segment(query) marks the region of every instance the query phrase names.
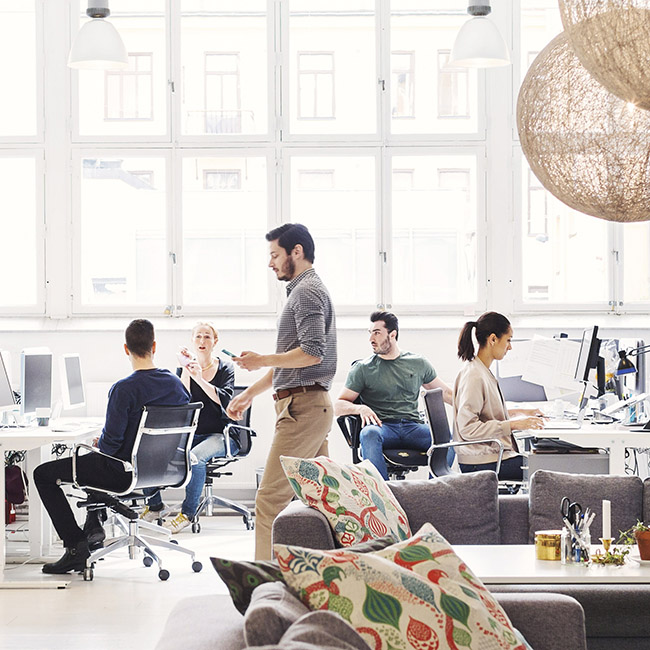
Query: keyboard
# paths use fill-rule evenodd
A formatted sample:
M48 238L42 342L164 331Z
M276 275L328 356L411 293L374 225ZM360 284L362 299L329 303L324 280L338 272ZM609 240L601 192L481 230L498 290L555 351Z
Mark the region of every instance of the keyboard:
M576 429L580 429L582 424L575 420L549 420L544 422L544 430L553 430Z

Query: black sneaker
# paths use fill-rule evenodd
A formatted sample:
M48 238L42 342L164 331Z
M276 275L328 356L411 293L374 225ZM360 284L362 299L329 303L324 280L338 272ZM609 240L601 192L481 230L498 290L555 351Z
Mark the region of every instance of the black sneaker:
M43 565L42 572L48 574L65 574L71 571L83 572L86 566L86 560L90 555L87 541L84 539L71 548L67 548L63 556L56 562Z

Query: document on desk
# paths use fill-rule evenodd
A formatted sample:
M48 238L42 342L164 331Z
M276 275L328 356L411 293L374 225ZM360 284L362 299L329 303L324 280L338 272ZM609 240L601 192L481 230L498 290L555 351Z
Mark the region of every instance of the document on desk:
M574 375L580 348L580 343L563 339L552 339L541 337L537 337L532 340L522 379L534 383L544 386L545 390L559 389L560 394L564 392L577 392L581 390L581 384L574 379Z

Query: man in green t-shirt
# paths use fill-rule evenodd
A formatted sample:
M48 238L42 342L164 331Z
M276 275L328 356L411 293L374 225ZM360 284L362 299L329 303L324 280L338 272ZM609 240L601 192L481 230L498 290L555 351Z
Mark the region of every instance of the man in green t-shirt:
M335 416L355 414L360 416L362 421L361 442L361 454L364 459L369 459L378 469L384 478L388 479L386 462L381 451L385 448L407 448L425 451L431 446L431 435L428 425L422 422L418 409L418 400L421 389L443 388L445 401L451 405L452 391L438 376L429 361L422 356L407 352L401 352L397 342L399 333L398 318L388 311L377 311L371 314L370 342L374 355L353 364L344 387L335 405ZM359 396L362 403L354 404Z

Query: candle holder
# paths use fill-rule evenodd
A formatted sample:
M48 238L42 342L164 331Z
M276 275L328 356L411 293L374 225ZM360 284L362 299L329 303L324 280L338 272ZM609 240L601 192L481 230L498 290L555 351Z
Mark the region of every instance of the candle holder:
M612 538L599 538L601 543L604 548L605 552L608 552L610 548L612 542Z

